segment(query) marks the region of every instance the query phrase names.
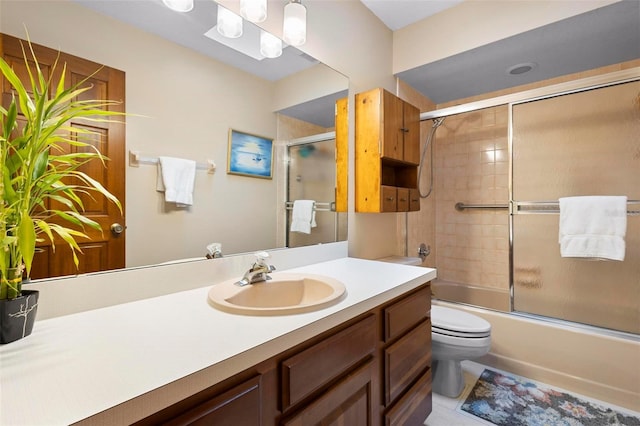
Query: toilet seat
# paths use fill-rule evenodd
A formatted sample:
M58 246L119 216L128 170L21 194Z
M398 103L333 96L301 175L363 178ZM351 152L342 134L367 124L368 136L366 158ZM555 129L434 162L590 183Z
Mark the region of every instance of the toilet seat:
M481 318L463 311L433 305L431 309L432 332L447 336L463 338L481 338L490 336L491 326L489 322Z

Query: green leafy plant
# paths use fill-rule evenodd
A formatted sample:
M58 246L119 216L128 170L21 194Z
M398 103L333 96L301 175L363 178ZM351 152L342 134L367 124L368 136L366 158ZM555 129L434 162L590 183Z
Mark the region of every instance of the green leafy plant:
M69 244L77 268L79 261L77 254L82 252L76 240L89 237L83 232L87 227L100 230L100 225L84 215L83 195L104 196L122 210L119 200L97 181L82 171L81 167L91 161L100 161L105 165L106 158L86 139L95 136L91 131L71 124L72 120L111 122L115 116L124 114L108 109L117 102L98 100L83 100L81 95L90 89L86 79L70 88L64 88L66 65L62 65L61 73L56 72L58 61L53 64L48 78L43 73L30 42L26 51L23 44L23 54L29 81L23 82L5 60L0 57L0 71L13 88L13 98L7 108L0 106L0 164L2 175L0 182L0 300L20 296L23 271L29 276L38 240L46 236L55 250L55 240ZM70 147L78 148L71 152Z

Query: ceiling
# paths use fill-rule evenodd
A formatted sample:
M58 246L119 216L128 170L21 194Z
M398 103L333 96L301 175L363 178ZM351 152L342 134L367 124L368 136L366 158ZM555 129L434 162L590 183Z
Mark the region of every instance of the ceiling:
M361 0L364 5L368 8L389 28L394 31L421 20L460 3L465 0L365 0Z
M399 73L398 77L438 104L491 92L560 76L640 58L640 0L625 0L538 28L437 61ZM534 69L522 74L513 75L506 72L510 67L530 62ZM447 42L444 40L433 40L429 42Z
M436 103L442 103L620 62L640 58L640 0L624 0L616 3L434 62L401 72L397 76ZM286 47L281 58L258 61L201 36L215 25L216 4L210 0L195 0L194 11L187 13L176 13L163 6L161 0L130 1L112 0L74 0L98 12L128 23L269 80L274 81L317 64L316 60L293 47ZM455 6L465 0L360 0L393 31ZM316 117L326 109L312 102L286 111L289 115L312 122L308 117ZM514 75L507 73L508 68L520 63L530 63L535 65L530 72ZM320 126L333 119L333 107L329 115L325 115ZM345 94L341 93L323 100L328 103ZM446 43L442 40L428 40L429 43Z

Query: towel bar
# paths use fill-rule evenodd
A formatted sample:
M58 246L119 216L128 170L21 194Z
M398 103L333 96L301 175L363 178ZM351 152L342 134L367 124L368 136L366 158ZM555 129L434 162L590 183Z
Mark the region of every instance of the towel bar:
M557 201L524 202L519 202L513 201L514 209L514 213L523 214L559 214L559 202ZM627 209L627 215L632 216L640 215L640 210L635 210ZM640 200L627 200L627 204L636 204L640 205Z
M335 212L335 202L317 202L316 201L314 210L317 211L326 211ZM292 201L289 201L285 202L285 209L288 210L292 210L293 208L293 203Z
M513 212L517 214L559 214L559 203L556 201L524 202L519 202L513 201ZM455 203L455 209L458 211L463 211L466 209L509 209L509 204L466 204L461 202ZM627 210L627 214L631 216L640 215L640 210ZM640 200L627 200L628 204L640 204Z
M139 167L140 164L156 165L159 161L158 157L149 157L143 156L137 151L129 150L129 167ZM196 163L196 170L206 170L208 174L214 174L216 167L215 161L208 159L206 163Z
M466 204L461 202L455 203L455 210L462 211L466 209L508 209L510 205L506 204Z

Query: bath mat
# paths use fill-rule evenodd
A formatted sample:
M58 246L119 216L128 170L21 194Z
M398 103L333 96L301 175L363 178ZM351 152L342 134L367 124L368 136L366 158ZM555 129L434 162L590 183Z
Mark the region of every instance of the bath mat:
M461 412L465 412L499 426L603 426L607 425L630 426L640 426L640 417L621 412L552 388L532 382L520 377L508 374L503 374L489 369L485 369L465 400L458 408Z

